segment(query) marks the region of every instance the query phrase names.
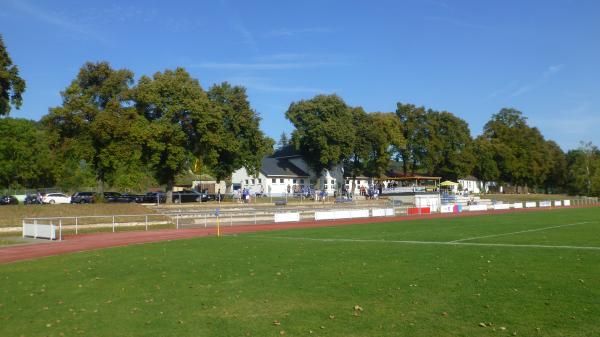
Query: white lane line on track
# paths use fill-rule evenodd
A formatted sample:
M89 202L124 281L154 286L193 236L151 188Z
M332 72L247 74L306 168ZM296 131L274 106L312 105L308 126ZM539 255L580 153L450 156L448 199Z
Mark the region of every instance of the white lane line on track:
M560 249L583 250L595 250L600 251L600 247L588 246L553 245L527 244L514 244L492 243L481 243L459 242L427 241L395 240L383 240L361 239L324 238L293 237L279 236L252 236L253 238L264 239L276 239L299 240L309 241L330 242L344 242L367 243L383 243L404 244L427 245L463 246L501 247L520 248L541 248Z
M496 237L507 236L518 234L533 232L541 231L558 228L574 226L578 225L592 223L589 221L585 221L587 222L582 222L567 224L553 226L533 229L513 232L497 234L488 235L461 239L450 241L450 243L455 243L474 240L479 239Z

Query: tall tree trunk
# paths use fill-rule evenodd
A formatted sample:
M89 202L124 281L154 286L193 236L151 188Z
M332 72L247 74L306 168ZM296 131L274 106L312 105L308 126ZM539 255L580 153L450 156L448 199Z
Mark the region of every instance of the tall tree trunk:
M172 204L173 202L172 197L173 199L173 197L174 177L172 177L167 181L166 188L166 203L168 204Z
M101 199L103 199L104 195L104 181L101 175L97 179L97 192Z

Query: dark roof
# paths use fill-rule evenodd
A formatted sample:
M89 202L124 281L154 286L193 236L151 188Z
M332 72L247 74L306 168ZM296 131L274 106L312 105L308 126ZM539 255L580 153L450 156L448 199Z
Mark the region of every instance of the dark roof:
M461 178L460 180L476 181L479 181L479 179L472 175L468 175L468 176Z
M276 158L295 157L300 156L299 150L298 152L293 145L289 144L279 148L271 155L272 158Z
M305 172L285 159L281 159L268 157L263 158L260 171L266 176L289 176L306 177L310 176Z

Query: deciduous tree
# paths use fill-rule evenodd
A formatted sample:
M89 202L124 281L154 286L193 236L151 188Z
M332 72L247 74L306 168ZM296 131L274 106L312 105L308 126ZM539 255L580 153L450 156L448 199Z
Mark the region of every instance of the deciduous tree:
M60 161L66 163L70 161L76 163L85 162L94 172L97 180L99 193L104 190L104 183L108 180L114 180L117 169L127 167L133 172L138 169L141 157L141 147L146 135L146 122L131 105L130 90L133 80L133 73L126 69L115 70L106 62L92 63L88 62L80 70L77 76L62 94L63 102L61 106L50 109L49 113L41 120L52 136L54 150L59 154Z
M176 175L192 168L196 160L200 160L202 164L211 167L216 164L219 157L219 149L227 139L222 139L223 134L221 124L222 117L220 109L215 108L197 80L191 77L189 73L182 68L155 73L152 78L144 76L140 79L133 95L137 111L148 120L148 130L149 136L145 145L144 158L153 169L158 182L166 185L167 197L167 202L171 202L173 189Z
M213 109L218 110L221 120L221 128L219 134L220 140L217 149L217 158L215 163L211 165L210 171L218 181L224 180L228 182L233 172L243 167L251 174L258 174L263 156L272 152L274 141L263 134L259 127L260 118L257 112L252 109L247 96L245 88L238 86L232 86L226 82L212 87L208 90L208 96L213 104ZM230 184L226 184L229 192Z
M11 105L18 109L19 109L22 103L22 94L24 93L26 86L26 82L20 77L18 68L12 61L4 44L2 36L0 34L0 116L4 116L9 115L11 109Z
M305 157L309 165L318 175L325 169L330 169L335 165L347 160L352 156L356 139L356 128L354 124L354 116L351 108L337 95L318 95L311 99L292 103L287 111L286 116L295 127L292 137L292 142Z

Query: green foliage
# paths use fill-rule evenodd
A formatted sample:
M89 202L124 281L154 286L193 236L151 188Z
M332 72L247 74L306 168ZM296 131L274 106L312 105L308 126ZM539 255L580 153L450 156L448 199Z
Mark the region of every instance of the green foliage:
M400 120L403 126L403 134L406 141L406 146L398 151L399 158L402 162L404 173L414 174L419 171L441 176L446 179L454 180L470 174L473 168L475 160L473 156L472 141L468 124L463 120L448 112L440 112L408 104L397 103L396 115Z
M473 170L475 159L473 155L473 149L472 140L468 124L463 120L448 112L440 112L429 110L427 114L428 139L426 151L427 155L424 165L426 171L447 179L455 180L469 175Z
M42 131L37 123L26 119L0 118L0 133L1 137L0 146L0 186L4 187L37 186L47 186L52 185L54 179L52 167L54 164L54 157L48 145L46 133Z
M503 109L493 117L484 127L483 137L491 143L500 173L500 180L518 186L528 186L532 187L541 186L552 168L547 159L549 155L545 140L537 128L533 128L528 126L525 118L520 111L512 109Z
M210 167L211 173L215 175L217 181L225 180L236 170L243 167L251 174L257 174L260 168L262 158L272 152L274 141L263 134L259 127L260 118L250 105L245 88L238 86L232 86L226 82L219 85L213 85L208 92L208 97L214 105L213 109L220 111L221 124L222 128L219 132L218 152L216 161Z
M100 192L104 183L114 176L118 168L137 165L141 158L143 144L147 134L146 122L131 105L130 94L130 87L133 82L133 73L127 69L115 70L106 62L92 63L88 62L81 68L77 77L65 91L61 93L63 100L62 106L51 109L42 121L52 135L52 147L58 152L62 162L74 161L78 163L82 160L89 164L97 179Z
M58 171L56 180L59 187L66 191L74 191L81 187L87 187L94 186L96 182L96 179L94 171L84 159L78 160L74 158L68 158L63 155L66 161L60 165L56 164L61 168Z
M172 192L175 176L180 173L192 168L197 157L203 164L211 166L216 164L219 156L218 150L222 143L221 121L222 115L220 111L214 107L197 80L191 77L187 71L182 68L155 73L152 78L145 76L141 78L133 94L137 110L147 121L148 138L144 150L144 158L153 170L158 183L167 185L168 201Z
M410 173L413 174L423 165L427 157L428 135L429 131L427 127L427 113L424 107L417 107L411 104L407 104L397 103L396 113L402 124L403 135L406 141L406 146L399 150L399 158L402 162L403 166L403 173L406 174Z
M9 115L12 105L17 109L19 109L22 103L22 95L26 88L26 83L19 75L19 71L17 66L13 64L3 41L2 35L0 35L0 117Z
M392 113L384 113L378 112L365 114L361 108L355 109L355 124L357 128L357 136L354 153L355 154L350 166L353 173L358 174L363 174L370 177L380 177L385 173L389 166L390 161L394 153L404 146L405 142L402 132L402 126L398 118Z
M278 142L277 143L278 148L281 148L286 146L291 143L290 142L290 141L287 134L284 132L283 131Z
M568 189L571 194L581 194L591 196L600 196L600 150L590 142L582 142L580 148L567 152L568 176Z
M318 95L311 99L292 103L286 113L286 117L296 128L292 135L292 141L294 145L303 154L311 168L318 174L346 160L352 156L356 137L356 127L354 123L354 115L351 108L337 95Z
M473 143L473 153L475 160L473 171L473 174L478 178L485 182L496 181L500 175L499 169L494 157L495 155L494 148L490 141L484 137L478 136Z

